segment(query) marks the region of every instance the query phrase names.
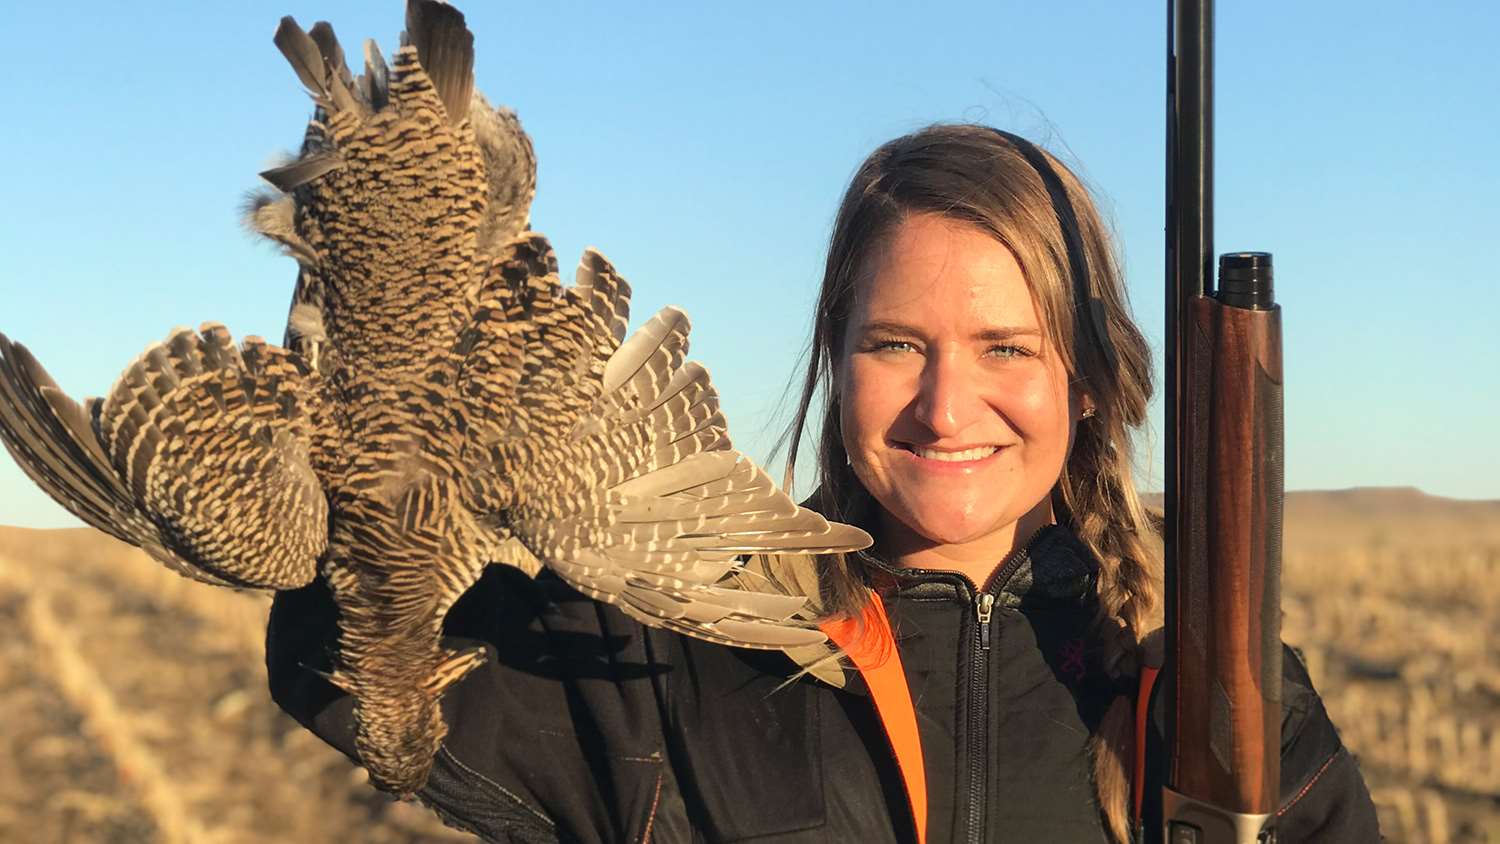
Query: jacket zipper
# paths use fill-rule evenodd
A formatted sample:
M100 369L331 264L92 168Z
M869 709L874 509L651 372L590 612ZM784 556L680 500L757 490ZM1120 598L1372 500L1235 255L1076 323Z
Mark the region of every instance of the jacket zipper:
M986 591L976 596L975 605L978 622L975 633L978 647L971 649L968 708L969 782L968 841L977 844L982 841L984 802L987 785L988 658L990 647L990 620L995 598L992 592Z
M988 763L988 659L992 644L991 617L997 597L1017 571L1029 558L1030 546L1042 531L1038 530L1001 564L984 589L980 591L970 582L977 622L975 629L976 647L971 649L968 710L969 782L968 841L972 844L982 844Z

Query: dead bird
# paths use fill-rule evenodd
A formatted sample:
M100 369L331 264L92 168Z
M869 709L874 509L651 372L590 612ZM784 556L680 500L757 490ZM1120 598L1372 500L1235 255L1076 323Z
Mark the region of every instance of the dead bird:
M528 227L537 171L531 144L512 113L494 109L473 90L473 38L458 10L434 0L411 0L402 41L389 67L367 41L362 75L352 76L331 26L321 21L308 31L284 17L274 39L316 103L298 158L263 175L280 193L257 198L247 215L253 227L280 244L300 267L283 347L250 336L237 346L222 324L176 330L133 362L103 399L69 400L24 347L0 335L0 438L31 478L77 516L194 579L239 588L290 589L325 576L341 613L336 668L329 679L355 697L356 750L378 787L404 797L422 787L444 732L439 696L483 660L483 652L446 650L439 642L444 615L492 561L555 573L579 590L644 622L729 645L793 649L823 642L801 594L746 571L742 555L832 552L866 547L870 536L798 507L730 443L716 393L703 367L686 359L689 323L682 311L665 307L627 339L630 288L601 253L586 250L571 286L563 286L548 242Z

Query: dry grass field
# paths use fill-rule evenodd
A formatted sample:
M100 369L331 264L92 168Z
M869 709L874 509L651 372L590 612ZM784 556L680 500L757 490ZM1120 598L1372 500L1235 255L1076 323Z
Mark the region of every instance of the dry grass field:
M1500 842L1500 502L1462 502L1430 497L1413 490L1367 489L1330 493L1292 494L1288 499L1283 590L1284 640L1300 648L1346 744L1359 756L1388 840L1404 842Z
M361 842L474 841L440 826L418 807L388 801L366 786L362 773L278 711L265 690L262 640L266 598L202 587L171 574L134 550L88 530L0 530L0 674L0 841L32 843ZM1500 502L1457 502L1400 489L1290 495L1286 523L1285 638L1302 650L1347 744L1359 755L1390 842L1500 842Z
M264 842L405 844L409 842L473 842L477 839L448 830L421 808L388 800L366 784L363 772L280 712L266 692L263 639L268 597L207 587L179 577L137 551L92 530L35 531L0 528L0 682L0 842L34 844L242 844Z

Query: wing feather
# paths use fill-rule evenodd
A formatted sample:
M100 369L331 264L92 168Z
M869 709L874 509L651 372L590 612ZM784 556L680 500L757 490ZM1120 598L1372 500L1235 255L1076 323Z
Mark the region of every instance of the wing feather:
M123 541L140 544L135 538L146 526L96 436L90 418L98 402L90 402L88 412L65 395L26 348L0 335L0 437L23 471L51 497L88 524Z
M741 554L820 554L867 547L869 535L799 507L730 442L717 396L702 365L685 361L690 323L683 311L667 307L626 338L630 289L599 253L586 251L572 289L555 282L555 262L542 236L530 232L512 242L483 288L461 383L472 450L483 454L473 470L504 476L514 497L506 502L467 502L584 594L616 605L636 619L713 641L752 647L793 648L825 641L807 619L807 595L786 590L769 579L744 576Z
M208 324L198 334L182 328L146 350L126 369L104 401L91 400L85 409L66 397L26 349L0 336L0 437L27 474L55 499L91 525L145 550L178 573L214 584L285 588L310 582L326 541L327 504L311 464L320 401L315 379L294 355L251 337L238 349L222 326Z

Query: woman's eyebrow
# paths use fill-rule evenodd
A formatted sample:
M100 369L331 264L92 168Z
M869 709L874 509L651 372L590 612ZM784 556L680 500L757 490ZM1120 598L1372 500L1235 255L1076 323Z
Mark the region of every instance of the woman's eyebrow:
M1036 328L1016 326L988 328L975 333L973 338L988 341L1001 341L1023 336L1028 336L1040 338L1043 332Z
M1042 332L1037 328L1026 326L996 326L979 330L971 335L972 339L991 342L1008 340L1024 336L1041 337ZM916 327L894 319L877 319L864 323L860 328L860 333L882 333L906 336L920 336L924 333Z
M860 326L860 333L885 333L899 335L921 335L920 331L914 327L896 320L886 319L879 319L866 322Z

